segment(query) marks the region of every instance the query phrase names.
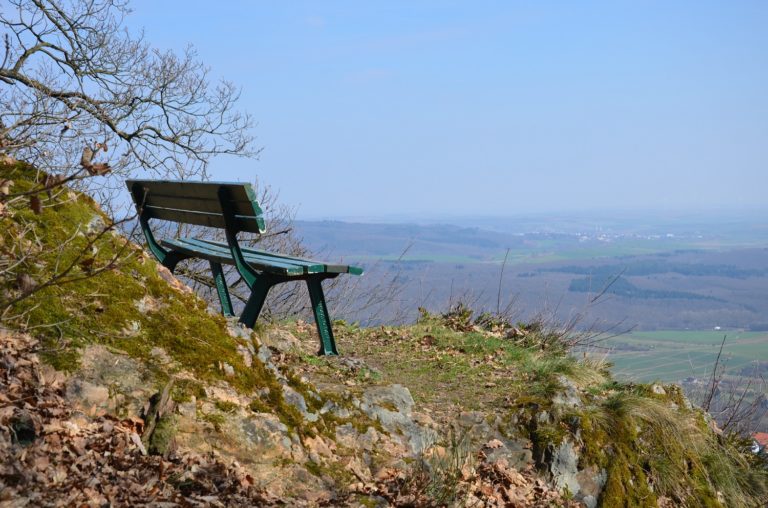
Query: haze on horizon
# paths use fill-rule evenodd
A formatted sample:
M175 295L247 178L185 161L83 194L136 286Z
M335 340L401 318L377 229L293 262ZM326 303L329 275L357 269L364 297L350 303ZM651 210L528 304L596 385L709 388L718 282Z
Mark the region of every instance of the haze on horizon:
M534 212L601 209L764 209L768 177L768 3L759 1L729 2L489 2L255 2L133 1L129 25L145 29L147 39L157 46L178 49L192 43L213 73L242 86L242 104L259 122L254 133L264 149L259 161L220 159L211 166L212 177L224 180L259 180L280 191L280 202L298 207L299 218L408 215L480 215L503 216Z

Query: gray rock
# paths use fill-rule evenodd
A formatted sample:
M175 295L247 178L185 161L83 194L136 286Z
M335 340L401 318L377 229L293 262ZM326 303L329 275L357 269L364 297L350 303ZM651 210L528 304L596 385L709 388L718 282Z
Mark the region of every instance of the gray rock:
M251 351L246 347L241 344L237 344L237 352L242 356L245 366L251 368L253 361L253 356Z
M165 350L159 347L154 347L150 352L150 354L155 361L159 364L164 366L169 365L173 363L172 359Z
M577 500L581 501L589 508L596 508L598 499L607 480L607 472L604 470L598 470L594 465L579 471L576 477L580 487L579 493L575 496Z
M262 339L265 344L280 352L289 352L293 350L300 349L300 341L291 333L282 329L276 328L274 329L270 329Z
M87 224L85 229L85 233L90 236L99 233L105 229L106 225L101 215L95 214Z
M553 404L566 407L579 407L583 405L580 396L580 391L577 385L565 376L560 374L558 377L558 381L563 388L563 391L554 395L552 399Z
M179 413L183 416L190 418L196 418L197 404L196 397L192 395L190 401L181 403L178 404L177 409Z
M266 365L271 363L272 354L268 347L264 346L258 347L257 357L260 361Z
M395 384L395 385L372 387L364 392L359 408L372 419L379 421L384 429L393 437L401 435L413 454L419 454L437 441L438 435L434 430L422 427L414 421L412 413L414 402L409 390L404 386Z
M530 442L526 439L510 439L498 430L499 420L491 424L486 420L486 414L479 412L463 412L457 418L457 434L473 446L481 446L488 462L492 463L500 459L505 459L511 467L522 469L533 462ZM485 446L492 442L494 446Z
M239 322L239 318L235 317L228 317L227 320L227 329L230 335L236 338L244 339L248 342L250 342L252 330L246 327L241 323ZM216 310L215 308L217 316L220 313L217 308Z
M305 420L312 422L318 421L319 417L317 414L309 412L308 409L305 398L298 392L286 384L282 386L283 394L285 401L299 410Z
M113 353L104 346L87 346L83 350L79 369L68 382L67 397L71 402L85 410L104 410L122 417L139 416L148 398L157 391L151 380L152 376L143 364L125 355Z
M577 478L578 470L578 456L572 443L565 439L554 451L551 463L549 467L555 485L560 489L568 488L570 492L575 495L579 493L581 488Z
M351 412L347 409L343 407L338 405L335 402L328 400L322 407L319 411L320 414L325 414L330 412L334 415L339 418L345 419L351 417Z
M107 386L97 385L81 379L74 378L67 384L66 391L66 397L71 401L76 401L79 406L86 410L85 412L92 414L99 411L103 411L111 409L109 402L110 395Z

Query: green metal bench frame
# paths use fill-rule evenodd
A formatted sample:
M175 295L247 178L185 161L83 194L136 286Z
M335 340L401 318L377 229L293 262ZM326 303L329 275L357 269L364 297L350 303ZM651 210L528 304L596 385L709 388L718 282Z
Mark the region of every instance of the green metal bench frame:
M246 183L173 181L161 180L126 180L127 185L137 209L139 221L149 249L161 264L173 272L178 262L192 257L209 261L223 315L234 316L234 310L221 264L233 264L251 291L239 320L247 327L252 328L260 314L270 288L280 283L302 280L306 282L320 340L319 355L338 355L322 286L322 280L336 277L342 273L362 275L363 269L354 266L331 264L240 246L237 236L238 232L264 233L266 229L262 213L251 185ZM223 229L226 236L226 243L194 238L181 238L157 241L149 225L150 218Z

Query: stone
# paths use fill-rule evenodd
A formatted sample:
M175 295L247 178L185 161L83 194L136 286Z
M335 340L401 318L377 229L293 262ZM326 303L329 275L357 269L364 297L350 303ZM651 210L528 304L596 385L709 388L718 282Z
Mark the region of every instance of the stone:
M463 412L458 415L456 435L469 443L483 444L483 452L486 456L486 460L491 464L499 460L505 460L512 468L523 469L533 462L530 441L524 438L516 439L509 438L506 434L499 431L498 427L500 420L494 421L492 425L486 419L486 415L481 412Z
M245 366L249 368L252 366L253 360L252 352L245 346L238 344L237 347L237 352L242 356Z
M306 421L313 422L317 422L320 417L316 414L308 411L308 407L304 398L301 394L286 384L282 386L283 394L285 401L299 410Z
M177 411L183 416L190 418L195 418L197 410L197 402L195 396L191 396L190 401L179 403L177 407Z
M105 222L103 218L100 214L95 214L91 219L86 226L85 231L86 235L90 236L99 233L104 230L106 226Z
M109 402L110 396L107 386L97 385L81 379L75 378L70 381L67 385L66 392L66 397L78 407L82 408L86 414L93 415L100 415L105 413L112 408Z
M253 332L243 324L239 322L239 318L235 316L225 318L227 322L227 328L228 332L232 337L247 340L245 341L250 342L251 336ZM218 309L215 313L219 314Z
M346 408L340 406L336 406L331 410L332 414L341 419L345 419L350 418L352 414L350 410Z
M310 459L313 453L323 457L330 458L334 456L332 449L336 447L332 442L328 443L320 436L317 436L305 438L304 443L305 447L310 453Z
M560 489L568 488L571 493L575 495L579 493L581 489L580 485L576 477L578 473L578 456L572 443L567 440L563 440L561 444L554 450L549 469L551 473L554 484Z
M552 397L552 404L571 408L583 406L579 393L580 391L578 386L564 375L559 375L557 379L559 383L563 388L563 391L559 392Z
M163 266L158 263L154 266L156 266L157 274L164 280L168 283L170 287L182 293L193 294L193 290L186 285L179 281L167 268Z
M257 349L257 357L260 361L266 365L271 364L271 360L272 354L268 347L263 345Z
M408 445L412 454L418 455L437 441L438 435L434 430L420 426L412 419L412 410L414 402L409 390L401 385L395 384L386 386L378 386L370 388L363 393L360 409L372 419L378 420L384 429L393 437L402 436L404 443Z
M130 320L132 321L128 321L121 331L123 336L128 337L134 337L138 335L141 331L142 327L140 322L135 320Z
M287 353L291 351L300 349L300 341L292 334L286 330L275 328L269 330L262 338L264 344L278 351Z
M661 395L666 395L666 392L662 385L658 384L659 383L655 383L651 386L651 390L654 394Z
M152 297L146 294L145 296L133 303L140 313L145 314L158 311L165 306L161 301Z
M398 384L393 385L372 387L365 391L362 398L361 409L370 417L377 420L386 428L398 423L403 424L411 422L412 409L414 402L409 390L405 387Z
M607 480L607 472L603 469L599 469L595 466L590 466L581 471L575 476L580 487L576 499L580 500L589 508L596 508L599 497Z
M150 354L155 361L159 364L164 366L172 364L173 362L172 358L169 356L165 350L159 347L153 347Z
M68 399L85 410L92 409L98 413L103 410L122 417L140 416L147 401L157 390L150 380L152 377L145 365L125 355L113 353L105 347L92 345L83 349L81 356L80 369L68 380L66 392Z

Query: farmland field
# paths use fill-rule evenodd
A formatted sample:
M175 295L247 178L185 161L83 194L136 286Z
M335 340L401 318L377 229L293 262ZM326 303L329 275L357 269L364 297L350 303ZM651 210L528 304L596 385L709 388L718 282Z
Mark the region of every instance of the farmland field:
M607 360L614 364L613 370L618 376L639 381L654 381L675 382L689 377L698 378L707 378L711 375L712 367L725 335L726 339L721 358L730 372L739 371L758 361L768 361L768 332L712 331L674 331L634 332L606 340L603 345L611 349L607 356Z

